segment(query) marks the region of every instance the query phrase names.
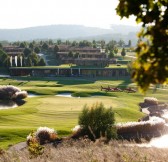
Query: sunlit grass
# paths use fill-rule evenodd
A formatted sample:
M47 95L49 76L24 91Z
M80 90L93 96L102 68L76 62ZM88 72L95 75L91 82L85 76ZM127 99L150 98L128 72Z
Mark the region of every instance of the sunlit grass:
M27 98L25 104L17 108L13 109L4 110L0 110L0 147L7 148L9 144L13 144L21 141L25 141L26 136L31 130L35 130L41 126L45 126L53 128L58 131L60 135L64 135L70 133L72 128L77 124L78 120L78 116L81 112L82 109L85 104L91 105L97 102L102 102L107 108L112 107L115 113L116 122L136 121L144 115L144 114L139 111L138 103L143 101L144 96L155 97L162 101L167 101L167 91L161 90L155 92L157 93L153 93L153 90L148 91L145 95L138 93L139 92L129 94L124 92L105 92L100 90L100 85L105 87L109 86L114 87L118 86L122 88L129 86L136 86L129 80L109 80L105 79L97 80L82 78L57 78L50 80L46 80L46 78L31 78L33 79L24 77L20 78L19 77L15 79L0 79L0 85L14 85L22 89L32 93L39 94L38 97L31 98ZM59 97L54 95L60 93L64 93L68 92L76 94L76 98ZM92 96L90 97L84 97L78 98L78 96L82 96L84 93L87 96Z

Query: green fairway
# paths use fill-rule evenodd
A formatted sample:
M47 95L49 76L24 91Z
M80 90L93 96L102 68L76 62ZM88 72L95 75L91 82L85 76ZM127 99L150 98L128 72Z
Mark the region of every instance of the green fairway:
M70 133L72 128L78 123L78 115L80 114L81 110L85 104L92 106L91 105L97 102L102 102L107 108L112 107L115 113L116 122L136 121L144 115L144 114L139 111L138 103L143 101L144 95L139 93L113 92L105 92L100 90L101 86L105 87L109 86L114 87L118 86L122 88L129 86L136 86L128 80L95 80L83 78L52 78L48 79L44 78L29 78L21 77L23 78L4 79L0 79L0 85L14 85L22 89L32 93L38 94L38 97L27 98L25 104L17 108L10 109L6 110L0 110L0 147L5 148L12 144L17 143L21 141L25 141L28 134L31 130L35 130L41 126L45 126L53 128L58 131L58 135L66 135ZM156 97L162 101L167 101L167 90L159 90L154 93L153 94L151 89L145 96ZM56 96L55 95L60 93L64 93L67 92L74 94L76 96L89 96L87 97L72 97L72 98Z

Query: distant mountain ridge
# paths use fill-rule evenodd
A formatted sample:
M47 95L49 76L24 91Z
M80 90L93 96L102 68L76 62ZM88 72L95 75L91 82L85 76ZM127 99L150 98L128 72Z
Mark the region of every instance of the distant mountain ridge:
M133 33L134 37L137 34L135 34L139 29L139 27L120 25L113 25L112 24L111 29L105 29L94 27L88 27L80 25L49 25L49 26L29 27L30 28L16 29L0 29L0 41L4 40L11 41L25 41L39 39L75 39L77 38L82 39L86 38L93 39L91 38L99 39L99 38L103 39L107 37L108 37L109 34L112 40L114 34L116 39L117 35L118 35L118 39L122 39L126 36L131 34L129 33Z

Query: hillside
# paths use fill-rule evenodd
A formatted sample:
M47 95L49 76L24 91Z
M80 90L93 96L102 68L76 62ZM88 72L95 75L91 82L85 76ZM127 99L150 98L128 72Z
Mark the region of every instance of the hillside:
M0 29L0 41L4 40L11 41L22 41L26 40L43 39L93 39L106 39L107 41L112 39L116 39L117 40L122 39L126 41L130 39L133 41L136 39L136 32L140 29L137 27L121 25L113 25L112 24L111 29L105 29L93 27L89 27L78 25L49 25L49 26L29 27L30 28L16 29Z

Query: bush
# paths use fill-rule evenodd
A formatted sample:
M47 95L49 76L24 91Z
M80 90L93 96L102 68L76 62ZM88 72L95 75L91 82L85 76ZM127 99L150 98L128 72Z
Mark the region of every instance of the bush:
M5 152L1 147L0 150L0 155L4 154Z
M32 132L27 136L27 140L28 150L31 156L31 158L36 157L43 154L44 152L44 147L40 145L38 139L37 141L36 134L33 132Z
M28 150L31 156L31 158L36 157L43 154L44 152L44 147L39 144L38 142L33 142L35 143L31 142L30 143L28 147Z
M34 132L30 133L27 137L27 144L29 145L30 143L34 143L35 141L35 144L38 140L38 143L42 145L43 144L55 141L57 138L58 140L58 138L57 134L55 130L47 127L39 127L36 132Z
M158 105L158 101L157 98L151 97L145 97L144 99L144 103L151 105Z
M16 97L15 95L14 99L21 100L27 97L28 95L26 91L20 91L22 92L17 92L15 93Z
M151 117L150 120L147 121L135 122L119 123L115 126L117 127L117 131L119 134L124 133L137 133L142 134L140 133L146 132L146 133L158 130L162 130L164 128L165 122L162 118L156 117Z
M12 100L19 99L23 99L27 97L27 93L26 91L22 91L18 88L14 86L10 85L6 85L8 86L0 86L0 99L5 100Z
M115 121L114 117L114 113L112 110L112 108L106 109L102 103L98 103L93 105L91 106L93 107L87 107L89 106L85 105L81 114L79 117L79 121L78 122L82 129L83 134L88 136L91 140L95 140L98 138L102 137L106 137L108 140L116 137L116 131L113 126Z

